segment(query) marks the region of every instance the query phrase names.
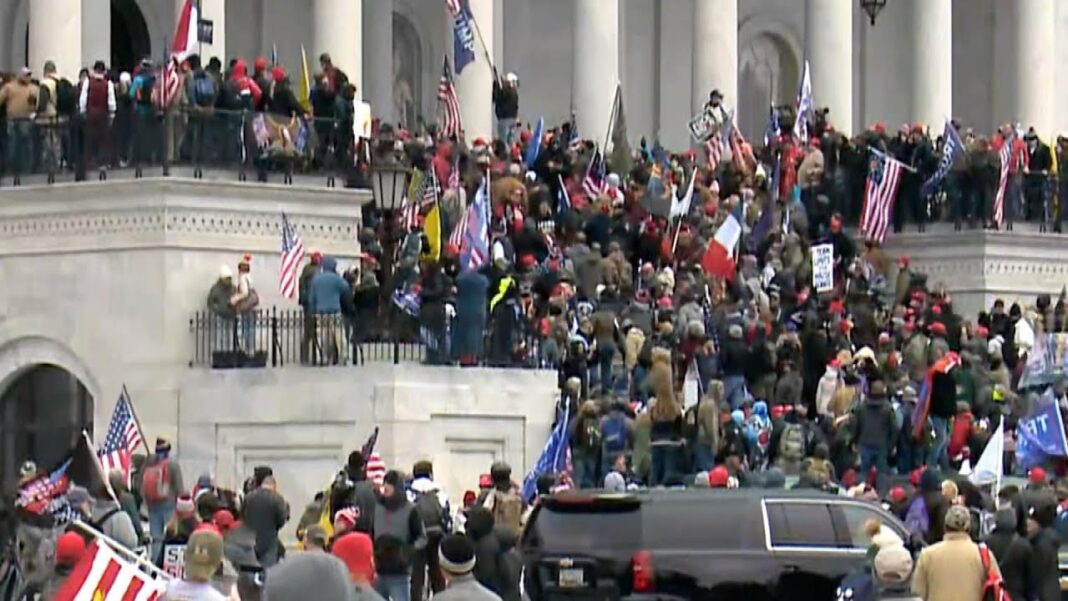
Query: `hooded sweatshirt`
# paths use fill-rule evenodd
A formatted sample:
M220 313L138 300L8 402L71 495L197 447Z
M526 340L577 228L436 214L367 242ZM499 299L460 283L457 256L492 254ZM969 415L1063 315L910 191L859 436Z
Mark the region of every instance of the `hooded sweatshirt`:
M881 449L889 449L896 434L895 429L895 421L892 409L885 396L876 398L868 397L857 410L856 435L857 442L860 446Z
M309 288L309 304L315 314L336 314L341 312L342 307L348 300L347 298L351 293L348 283L336 271L336 260L332 257L324 257L322 270L313 276Z

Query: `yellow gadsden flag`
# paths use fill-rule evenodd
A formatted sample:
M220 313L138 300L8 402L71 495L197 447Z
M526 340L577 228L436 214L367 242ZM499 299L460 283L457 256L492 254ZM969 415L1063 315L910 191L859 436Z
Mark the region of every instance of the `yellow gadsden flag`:
M311 73L309 69L305 48L302 43L301 48L301 75L298 101L305 111L311 111L310 92L311 94Z
M428 240L429 251L423 255L424 258L436 261L440 259L441 255L442 239L442 221L439 203L435 202L433 206L424 219L424 232Z

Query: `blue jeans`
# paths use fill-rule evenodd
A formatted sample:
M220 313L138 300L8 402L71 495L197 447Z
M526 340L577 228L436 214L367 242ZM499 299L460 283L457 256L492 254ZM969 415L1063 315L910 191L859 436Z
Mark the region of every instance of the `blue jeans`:
M723 377L724 387L724 398L729 404L732 411L739 408L745 402L745 377L740 375L731 375Z
M715 458L715 453L705 444L699 442L695 446L694 452L695 456L696 470L699 471L708 471L714 468L716 464Z
M876 481L876 486L877 490L883 490L882 484L888 474L888 452L886 448L861 445L859 448L861 465L860 470L860 478L865 482L872 467L874 466L877 474Z
M583 451L573 454L573 464L575 476L575 482L580 489L599 488L599 484L597 480L597 471L598 465L596 453L591 451Z
M946 456L946 452L948 444L948 419L934 416L930 416L930 421L934 430L935 438L929 451L925 463L930 468L939 468L948 466L948 460Z
M175 507L174 502L169 501L156 504L146 504L148 509L151 543L152 561L160 556L162 549L165 528L167 523L173 515Z
M497 119L497 138L504 141L505 145L509 146L511 145L514 134L516 119L513 118L509 119Z
M601 388L602 394L606 395L611 394L613 387L613 361L617 350L615 344L610 342L599 346L597 351L599 370L599 383Z
M662 485L673 475L677 475L678 463L679 447L667 445L651 446L651 468L650 481L647 485L651 487Z
M252 354L257 350L255 344L256 340L256 311L251 312L239 315L241 343L242 350L246 353Z
M26 118L22 120L9 120L7 124L7 171L16 174L26 173L30 170L31 160L34 155L33 144L34 123Z
M379 574L375 586L376 591L385 599L392 601L411 601L410 580L410 575L387 575Z

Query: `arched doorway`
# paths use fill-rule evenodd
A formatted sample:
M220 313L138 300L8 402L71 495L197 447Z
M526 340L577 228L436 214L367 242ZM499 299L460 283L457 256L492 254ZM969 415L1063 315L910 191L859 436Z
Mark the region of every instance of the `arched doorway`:
M132 71L133 67L143 58L151 56L151 41L146 22L142 13L135 0L111 0L111 49L110 66L117 71Z
M753 37L741 50L739 58L739 105L749 109L741 112L739 126L750 140L760 140L767 125L769 104L793 103L800 69L797 56L786 41L775 33L764 32Z
M394 116L398 122L408 128L414 128L422 115L422 45L416 27L404 16L394 12L393 25L393 61L394 75L393 92Z
M93 398L78 378L63 368L48 364L37 364L22 370L0 394L0 491L12 491L17 484L19 468L25 460L32 459L42 469L49 469L58 463L70 450L83 429L93 432Z

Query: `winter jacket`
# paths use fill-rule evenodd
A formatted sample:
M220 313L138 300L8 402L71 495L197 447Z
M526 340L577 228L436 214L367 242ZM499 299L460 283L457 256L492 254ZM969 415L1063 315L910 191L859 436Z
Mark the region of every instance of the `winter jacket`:
M235 317L235 311L233 305L230 304L230 298L234 295L235 289L232 284L219 278L210 289L207 300L207 306L210 312L216 316L226 319L231 319Z
M903 360L908 372L911 382L920 382L925 378L928 366L927 361L927 353L928 339L922 334L918 333L909 339L905 346L903 354Z
M921 553L913 574L912 591L927 601L975 601L981 598L982 587L986 577L977 545L970 540L968 533L958 532L946 533L944 540L929 547ZM996 561L992 556L992 568L998 570Z
M340 314L342 307L350 293L349 284L336 271L336 260L332 257L324 257L323 262L323 270L313 276L309 288L309 303L314 313L319 314Z
M403 491L398 491L393 498L380 498L375 508L373 533L375 564L380 575L406 575L410 574L414 554L426 548L427 540L423 521L413 504L408 501Z
M1031 555L1030 572L1034 585L1031 598L1037 601L1059 601L1061 597L1059 584L1058 549L1061 541L1053 528L1042 528L1030 541L1032 551Z
M896 434L896 425L892 409L886 398L868 398L856 409L855 436L857 443L862 447L881 449L890 449Z
M439 601L501 601L501 597L481 584L472 573L451 579L445 591L434 594L434 600Z
M1033 598L1034 584L1031 574L1032 565L1032 551L1030 542L1016 533L1016 517L1011 509L997 512L995 530L987 539L987 544L997 560L1006 588L1012 599L1028 600Z
M503 582L500 566L501 547L500 542L494 531L494 519L490 511L480 506L468 509L465 527L467 536L472 542L475 548L475 556L476 560L474 575L477 581L489 590L499 594L502 588Z
M255 533L256 542L255 549L257 557L265 567L271 567L277 560L278 534L289 518L288 507L282 497L277 493L269 489L261 487L248 494L244 499L243 508L244 523Z
M36 112L38 91L37 86L31 83L22 84L16 80L12 80L0 87L0 106L5 109L6 116L9 121L27 119Z
M831 416L831 404L836 392L840 385L839 374L838 370L829 365L817 384L816 405L817 414L823 416Z
M495 78L493 85L492 96L497 119L515 119L518 115L518 108L519 100L518 89L514 86L501 86L499 81Z

